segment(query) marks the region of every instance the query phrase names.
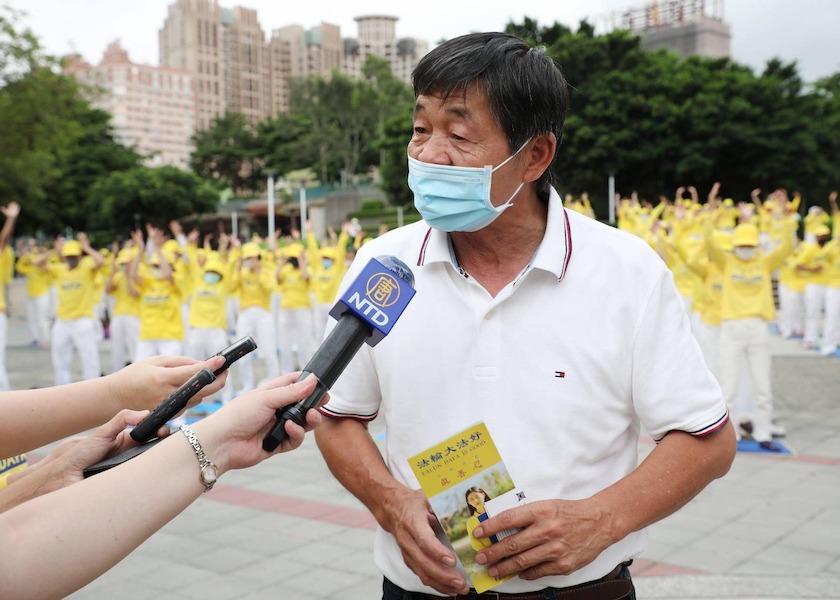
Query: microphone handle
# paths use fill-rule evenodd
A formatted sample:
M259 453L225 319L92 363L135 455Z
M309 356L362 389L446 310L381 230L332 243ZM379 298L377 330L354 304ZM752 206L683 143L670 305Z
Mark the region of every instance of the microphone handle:
M306 413L309 409L317 407L323 398L367 339L371 334L371 328L360 319L349 313L345 313L304 368L298 382L314 373L318 380L315 388L311 394L297 403L276 410L277 421L263 441L263 449L271 453L286 439L285 422L290 420L303 427L306 423Z

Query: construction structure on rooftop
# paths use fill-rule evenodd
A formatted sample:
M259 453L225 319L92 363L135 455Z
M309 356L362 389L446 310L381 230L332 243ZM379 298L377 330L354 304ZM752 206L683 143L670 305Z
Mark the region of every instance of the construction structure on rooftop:
M724 0L654 0L647 5L614 12L598 20L609 30L626 29L642 37L645 50L655 50L663 48L673 50L684 56L696 55L714 58L731 57L731 38L730 27L724 20Z

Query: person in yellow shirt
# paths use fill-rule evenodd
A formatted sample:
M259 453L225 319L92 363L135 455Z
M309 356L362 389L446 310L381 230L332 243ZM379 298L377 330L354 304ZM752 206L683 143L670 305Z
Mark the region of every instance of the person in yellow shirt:
M0 270L8 271L8 257L5 251L9 244L15 224L20 212L20 206L12 201L8 206L0 207L0 212L6 217L3 226L0 230ZM0 391L9 391L11 387L6 368L5 356L8 326L6 296L3 292L0 296ZM14 265L14 259L11 264Z
M198 229L193 230L189 236L185 235L179 221L173 220L168 224L173 237L163 242L163 251L174 258L173 267L183 284L181 304L181 310L186 336L189 337L189 303L192 296L192 285L195 279L189 272L192 266L190 262L190 252L186 252L190 242L195 243L199 235Z
M840 239L834 237L824 248L828 273L826 279L825 316L821 354L826 355L837 354L840 347ZM840 227L840 222L835 221L835 237Z
M722 289L720 349L721 373L721 385L734 422L739 422L733 413L734 402L738 389L739 370L746 356L754 397L752 436L766 450L777 452L782 448L773 441L773 415L768 323L775 317L771 280L773 271L783 263L793 246L793 230L773 252L764 254L759 247L759 229L753 223L744 223L736 227L732 239L733 253L729 254L716 242L711 224L706 224L706 243L711 258L723 272Z
M178 355L182 353L185 335L181 313L181 294L182 282L172 265L175 257L164 255L162 248L163 235L160 230L152 228L149 243L154 250L148 262L144 262L145 245L142 232L136 231L131 234L138 252L128 267L129 285L135 288L140 298L140 331L135 360L140 360L157 355Z
M45 252L35 244L35 240L33 238L25 247L16 265L17 271L25 277L27 290L27 322L32 338L32 346L48 347L50 335L50 307L52 279L50 273L38 267L34 264Z
M349 223L345 223L334 245L327 245L319 246L312 230L311 224L307 223L307 263L309 267L311 278L311 290L314 296L313 315L313 323L314 327L313 340L321 339L328 321L330 311L335 301L340 283L345 271L346 248L349 242Z
M797 239L792 252L786 259L779 271L778 287L779 299L779 316L778 321L780 333L785 339L800 339L804 338L805 318L805 307L804 296L807 283L806 274L795 269L802 249L802 241Z
M79 356L83 381L101 376L98 346L98 330L95 322L94 308L98 300L95 279L98 272L104 263L104 257L91 246L85 233L79 232L76 240L58 241L55 248L63 260L57 263L49 262L49 253L43 256L34 264L50 272L57 285L57 317L52 329L51 353L56 385L70 383L72 379L71 366L74 348Z
M137 253L137 249L132 247L122 249L112 255L112 268L106 283L106 292L112 299L110 328L112 372L115 372L127 365L136 361L136 353L139 340L141 307L139 293L134 286L129 285L127 274L128 268Z
M192 294L190 299L189 330L187 337L187 352L189 356L206 358L218 352L227 345L227 317L226 304L228 296L232 292L234 284L228 267L216 253L212 253L203 261L203 265L194 270L195 276L191 286ZM232 385L229 381L222 393L223 402L232 399Z
M828 227L831 221L831 217L821 206L815 205L808 208L807 214L803 220L805 229L804 232L804 240L809 243L814 243L816 236L816 230L824 227Z
M276 276L280 288L281 302L281 328L283 339L281 357L284 370L292 371L305 365L311 356L314 344L313 336L311 290L310 285L311 279L306 252L301 252L297 255L283 254L278 264ZM295 347L297 355L296 368L293 356Z
M826 284L829 271L828 257L824 248L831 238L830 229L824 225L819 225L812 228L811 235L812 242L804 242L795 268L800 276L804 277L806 283L804 296L805 308L805 329L803 343L807 349L817 349L821 335L821 328L823 313L825 306Z
M239 311L235 331L236 340L250 334L257 344L256 354L265 364L265 377L270 378L278 377L280 371L271 310L271 295L274 289L275 273L274 264L269 254L264 255L260 247L256 242L249 242L242 245L234 273L234 287L239 297ZM238 361L243 393L255 387L253 364L254 358L252 352ZM234 240L235 247L239 244L238 240Z

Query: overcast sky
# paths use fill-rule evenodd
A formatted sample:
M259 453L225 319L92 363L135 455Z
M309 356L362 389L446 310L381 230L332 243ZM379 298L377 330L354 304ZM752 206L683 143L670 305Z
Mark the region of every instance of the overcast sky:
M223 7L239 5L257 9L262 28L268 36L272 30L292 23L309 28L323 21L339 25L344 38L358 35L354 17L369 14L384 14L398 17L397 36L425 39L432 43L474 31L502 30L511 19L519 23L525 15L545 25L558 21L574 28L583 17L595 24L605 23L611 13L648 4L653 0L429 0L408 2L389 0L221 0ZM769 58L779 57L787 61L796 60L803 79L810 81L840 71L840 0L716 0L724 6L724 18L731 26L733 59L760 71ZM0 0L27 14L22 20L39 38L49 53L59 55L77 51L90 62L98 63L107 44L119 38L134 62L158 64L158 31L163 25L171 0Z

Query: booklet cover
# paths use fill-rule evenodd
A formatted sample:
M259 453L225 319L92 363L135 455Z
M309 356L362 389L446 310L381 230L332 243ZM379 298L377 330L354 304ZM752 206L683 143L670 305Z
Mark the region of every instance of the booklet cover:
M491 577L484 567L475 562L475 553L514 532L504 532L490 538L474 538L471 534L479 522L489 518L484 503L506 496L505 508L525 502L525 493L517 490L484 423L478 423L410 458L409 463L463 567L477 592L484 592L516 576L497 578Z

